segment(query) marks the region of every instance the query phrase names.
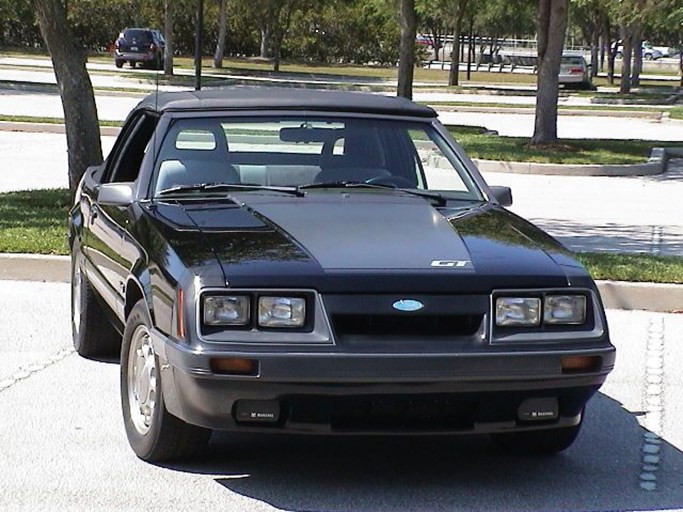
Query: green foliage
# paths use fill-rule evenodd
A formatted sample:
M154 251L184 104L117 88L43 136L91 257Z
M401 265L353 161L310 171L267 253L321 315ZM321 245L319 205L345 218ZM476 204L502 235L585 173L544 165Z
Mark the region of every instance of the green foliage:
M611 165L643 163L647 160L653 147L677 146L676 143L633 140L610 140L570 139L558 140L556 144L538 147L530 145L530 139L521 137L503 137L484 133L482 128L451 126L449 129L454 138L459 142L471 157L490 160L567 164L607 164Z
M590 253L576 253L577 258L587 269L594 279L622 281L669 283L683 284L683 258L671 256L653 256L648 254Z
M0 252L22 253L67 254L68 250L66 237L67 231L67 215L71 203L70 192L66 189L51 189L14 192L0 194Z

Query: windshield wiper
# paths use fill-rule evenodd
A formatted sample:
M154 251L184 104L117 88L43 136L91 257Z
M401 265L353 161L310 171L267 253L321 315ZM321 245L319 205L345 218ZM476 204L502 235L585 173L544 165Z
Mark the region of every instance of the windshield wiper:
M327 188L363 188L387 190L394 190L433 201L435 201L437 206L446 206L448 202L448 198L442 194L431 192L413 189L402 188L391 185L377 184L348 181L342 181L338 182L325 182L299 186L298 190L305 190Z
M296 187L285 187L248 184L209 183L200 183L202 184L183 185L176 186L165 189L157 193L157 197L161 197L192 192L211 192L234 191L270 191L284 193L294 195L298 197L304 197L305 194Z

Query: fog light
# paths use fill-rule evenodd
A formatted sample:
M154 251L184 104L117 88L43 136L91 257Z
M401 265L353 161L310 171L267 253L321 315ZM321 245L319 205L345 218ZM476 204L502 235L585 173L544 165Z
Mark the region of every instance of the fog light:
M565 356L567 357L562 357L561 362L562 373L573 373L592 372L599 371L602 366L602 358L599 356Z
M219 374L235 375L254 376L258 375L259 369L259 365L258 360L238 358L212 358L210 361L210 365L212 372Z

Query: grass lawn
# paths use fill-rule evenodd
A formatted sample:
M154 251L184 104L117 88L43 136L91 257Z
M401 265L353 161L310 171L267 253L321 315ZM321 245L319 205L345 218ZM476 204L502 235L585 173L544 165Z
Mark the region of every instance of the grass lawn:
M470 157L491 160L568 164L626 164L641 163L647 160L653 147L680 146L680 144L669 142L630 140L608 140L562 139L557 144L547 148L529 147L530 138L520 137L502 137L495 135L487 135L485 128L466 126L448 126L449 130L453 136L463 147Z
M589 271L594 279L625 281L671 283L683 284L683 258L672 256L655 256L644 254L629 254L587 253L577 253L578 258Z
M683 119L683 107L674 107L669 111L670 113L670 118L673 119Z
M65 189L51 189L49 190L21 191L0 194L0 252L22 253L57 254L68 254L67 238L67 216L71 203L69 191Z
M0 114L0 121L3 122L26 123L34 123L57 124L64 124L64 118L54 117L38 117L30 116L8 115ZM105 126L120 127L123 123L119 121L99 120L99 126Z

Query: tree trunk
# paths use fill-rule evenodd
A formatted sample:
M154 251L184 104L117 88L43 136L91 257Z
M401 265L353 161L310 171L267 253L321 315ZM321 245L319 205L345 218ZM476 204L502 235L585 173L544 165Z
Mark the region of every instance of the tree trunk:
M227 30L227 0L220 0L219 6L218 31L218 38L213 61L213 68L222 68L225 50L225 41Z
M614 85L614 78L615 64L616 54L618 50L618 45L616 40L612 43L612 34L611 27L606 17L605 31L606 29L606 42L608 49L608 65L607 80L610 85Z
M620 94L629 94L631 86L632 51L632 28L624 24L621 29L622 37L622 64L621 68L620 91L619 89Z
M643 34L643 30L642 25L639 24L636 28L633 38L633 43L632 47L633 55L633 67L631 75L631 87L637 87L640 85L640 76L642 72L643 62L642 46Z
M398 96L412 99L412 91L415 61L415 44L417 25L417 21L415 9L415 0L400 0L400 35L399 62L397 92Z
M531 142L535 145L552 143L557 140L557 128L558 78L567 25L568 0L539 0L539 8L537 24L538 44L538 70L535 121L534 133Z
M270 25L266 25L261 31L260 57L264 59L270 58L270 49L271 29Z
M165 0L164 4L165 8L164 17L164 34L165 44L164 67L164 74L168 76L172 76L174 72L174 39L173 35L174 29L174 6L175 0Z
M33 6L43 39L50 53L63 107L68 151L68 174L70 191L75 191L87 167L102 163L102 153L97 111L92 84L86 68L86 54L82 46L74 36L66 18L66 14L61 0L33 0Z
M451 65L449 73L449 86L455 86L459 85L459 66L461 58L460 44L460 40L462 32L462 26L467 0L459 0L455 3L454 22L454 35L452 52L451 57Z
M592 27L591 38L591 76L596 77L598 73L598 67L600 44L600 27L599 23L594 23Z

